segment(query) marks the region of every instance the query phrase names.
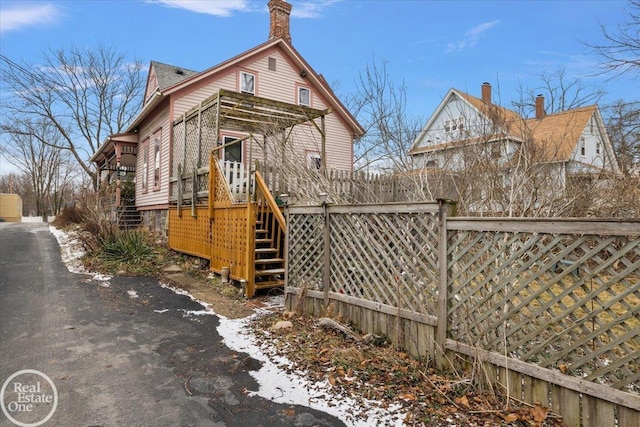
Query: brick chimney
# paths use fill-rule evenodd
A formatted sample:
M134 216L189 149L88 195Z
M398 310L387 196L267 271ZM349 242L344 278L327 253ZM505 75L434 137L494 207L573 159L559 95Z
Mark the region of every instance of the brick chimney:
M544 107L544 96L540 94L535 98L535 115L536 119L540 119L544 117L546 115Z
M280 37L290 43L291 43L290 27L289 22L290 14L292 7L290 4L283 0L269 0L268 6L270 13L270 25L269 40Z
M484 82L481 87L481 100L488 104L491 104L491 93L492 89L490 83L486 82Z

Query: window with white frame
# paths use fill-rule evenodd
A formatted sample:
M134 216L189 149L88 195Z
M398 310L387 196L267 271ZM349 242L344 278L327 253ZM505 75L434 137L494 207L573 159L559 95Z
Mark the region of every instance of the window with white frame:
M451 133L457 130L463 130L465 125L464 124L464 117L459 117L455 119L446 120L444 123L444 129L446 133Z
M597 141L596 144L596 154L599 155L601 151L601 145L600 141Z
M299 87L298 90L298 104L301 105L306 106L310 106L311 97L311 93L309 88L305 87Z
M255 95L255 75L247 72L241 71L240 74L240 92Z
M585 156L586 154L586 142L584 137L581 137L580 142L580 152L581 156Z

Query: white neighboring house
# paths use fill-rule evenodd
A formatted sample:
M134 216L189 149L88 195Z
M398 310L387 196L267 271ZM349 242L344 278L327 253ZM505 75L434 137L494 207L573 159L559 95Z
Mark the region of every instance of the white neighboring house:
M409 152L416 170L425 171L446 171L454 175L463 171L478 159L477 153L482 152L500 174L503 187L509 186L512 178L522 167L524 155L528 167L536 166L538 171L544 170L547 183L552 182L552 191L564 190L572 178L586 178L606 172L619 174L620 170L600 112L597 105L587 106L553 114L545 114L543 96L537 96L535 118L525 118L513 111L491 103L491 85L485 82L481 88L481 99L452 88L448 92L415 140Z

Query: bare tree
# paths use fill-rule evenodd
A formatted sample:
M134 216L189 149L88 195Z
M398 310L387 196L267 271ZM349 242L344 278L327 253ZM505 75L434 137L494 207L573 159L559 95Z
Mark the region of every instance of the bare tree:
M519 98L511 103L513 109L518 112L524 117L531 117L535 111L536 99L537 95L543 95L545 102L545 113L551 114L576 108L583 106L597 104L606 93L602 88L594 87L587 87L580 78L570 78L563 67L553 71L544 71L537 76L540 82L539 85L532 88L524 88L520 82L517 92Z
M602 25L600 27L602 35L604 39L603 43L587 44L592 48L601 56L601 65L604 72L616 75L630 74L636 77L640 77L640 0L630 0L627 8L629 16L626 22L618 24L616 30L611 30Z
M13 172L4 175L0 175L0 193L6 193L17 194L21 197L22 201L23 214L35 213L36 205L35 197L30 178L26 175Z
M385 62L378 63L373 62L360 74L357 81L355 94L351 96L347 103L349 108L363 125L367 133L354 144L354 164L356 170L376 170L390 172L406 171L411 169L411 161L408 152L422 125L422 120L418 118L408 118L406 111L406 87L402 84L398 86L391 82L388 75Z
M5 158L26 176L29 180L35 203L35 213L42 216L44 221L47 221L48 212L57 213L63 201L66 187L73 179L75 175L70 167L69 155L67 151L56 148L60 142L61 136L57 130L52 124L42 123L31 123L26 121L10 125L17 131L9 135L9 141L2 146L2 151Z
M73 47L67 50L50 50L45 53L40 64L18 63L0 53L0 61L3 85L11 92L11 96L4 106L5 116L14 117L10 123L2 123L2 129L5 133L40 138L40 133L23 134L30 131L29 123L37 122L50 125L56 130L60 137L55 144L43 139L39 141L62 150L69 151L79 166L93 180L93 187L97 188L98 177L97 172L89 160L106 136L123 130L132 119L138 108L144 82L140 72L143 67L139 61L130 62L113 48L101 44L94 48Z
M606 108L607 123L606 123L608 134L613 145L614 150L617 156L620 167L625 176L629 176L632 172L637 171L640 166L640 102L625 102L620 100Z

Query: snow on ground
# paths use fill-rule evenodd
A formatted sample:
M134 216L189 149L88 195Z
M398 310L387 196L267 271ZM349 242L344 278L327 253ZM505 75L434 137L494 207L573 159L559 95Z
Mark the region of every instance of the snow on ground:
M221 320L217 329L226 346L237 352L246 353L253 358L262 362L262 368L251 373L259 385L259 389L250 393L279 403L301 405L328 413L342 420L346 425L356 427L368 427L374 425L401 426L405 414L398 411L399 407L382 408L374 401L365 402L366 407L362 407L362 403L342 396L334 396L329 382L313 383L306 379L303 374L291 373L283 367L291 367L291 362L285 358L271 354L268 345L260 345L252 334L250 324L252 317L266 314L275 308L281 308L284 303L284 297L280 296L268 299L264 308L257 309L253 316L240 319L229 319L214 312L206 302L197 299L187 291L161 283L161 285L177 294L187 296L203 306L203 310L185 310L185 317L208 315L216 315ZM82 266L80 259L84 254L81 243L71 234L57 229L51 225L50 230L60 245L63 261L70 272L88 274ZM95 274L92 279L99 281L102 286L109 286L110 276ZM136 291L128 291L129 296L133 298L137 297ZM165 313L169 309L153 310L157 313ZM365 412L368 419L361 418Z
M93 275L92 280L99 281L101 286L105 287L109 287L112 276L89 272L87 272L82 264L81 259L85 253L84 249L80 241L74 233L65 232L50 225L49 230L56 238L60 247L62 260L68 270L73 273Z

